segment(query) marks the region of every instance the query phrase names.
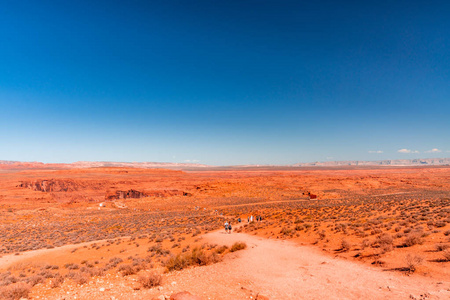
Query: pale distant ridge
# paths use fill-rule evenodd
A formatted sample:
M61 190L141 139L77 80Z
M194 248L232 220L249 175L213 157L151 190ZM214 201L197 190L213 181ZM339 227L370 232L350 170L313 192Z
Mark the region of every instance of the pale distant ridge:
M126 167L147 168L159 168L194 167L209 167L208 165L192 163L183 163L161 162L98 162L80 161L69 164L72 166L78 168L104 167Z
M325 167L330 166L424 166L428 165L433 166L446 165L450 165L450 158L426 158L424 159L401 159L391 160L369 161L331 161L321 162L303 163L299 163L290 165L294 167L321 166Z
M0 169L8 170L9 169L61 169L86 168L120 167L135 168L154 168L177 169L201 169L216 168L219 166L204 165L206 164L186 163L158 162L112 162L82 161L71 163L53 163L31 162L10 161L0 160ZM320 162L298 163L290 165L251 165L229 166L224 168L262 168L281 167L285 168L294 167L317 167L362 166L443 166L450 165L450 158L426 158L422 159L401 159L391 160L369 161L332 161Z
M139 168L155 168L178 169L200 168L211 167L203 164L187 163L175 163L167 162L169 163L153 162L98 162L82 161L71 163L53 163L31 162L10 161L0 160L0 169L61 169L84 168L118 167Z

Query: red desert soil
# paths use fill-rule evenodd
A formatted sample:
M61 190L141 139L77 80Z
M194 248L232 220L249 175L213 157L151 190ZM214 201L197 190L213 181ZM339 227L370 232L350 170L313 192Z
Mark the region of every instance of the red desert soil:
M259 293L273 299L338 299L381 298L450 299L450 166L439 167L339 168L301 168L289 169L259 168L236 170L211 169L179 170L120 168L0 170L0 298L13 299L5 294L21 286L24 295L31 299L148 299L164 297L185 290L207 299L250 299ZM170 271L171 260L180 255L195 254L205 255L196 267L183 266L180 271ZM140 278L155 272L163 277L162 286L145 289ZM248 244L247 249L236 252L220 247L241 240ZM226 220L234 224L234 234L225 235L220 229ZM260 222L247 222L247 216L263 216ZM243 220L242 226L236 226L238 217Z
M145 290L135 290L132 282L123 281L122 277L113 274L93 280L81 286L66 284L58 291L51 292L43 287L37 287L32 294L32 299L150 299L164 296L168 298L171 294L186 290L205 299L250 299L262 295L272 299L444 299L450 299L450 282L418 277L409 277L398 273L388 272L343 259L330 257L309 246L301 246L289 241L262 238L241 233L227 234L221 230L207 234L203 237L204 241L231 246L235 242L244 241L247 245L247 249L230 254L221 263L178 271L164 275L164 281L161 287ZM27 258L31 258L34 253L41 256L44 252L55 253L64 249L37 250L27 254ZM3 261L8 261L6 256L0 262L0 268Z

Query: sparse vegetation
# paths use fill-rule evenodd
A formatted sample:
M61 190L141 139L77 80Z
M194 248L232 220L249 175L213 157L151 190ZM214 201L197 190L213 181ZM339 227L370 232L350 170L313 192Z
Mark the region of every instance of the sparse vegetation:
M423 259L422 257L418 255L408 254L405 259L407 268L408 271L412 273L416 271L418 266L422 265Z
M409 272L417 272L417 267L422 263L428 266L444 268L449 260L450 212L448 169L427 169L427 177L419 169L373 170L332 170L296 172L228 172L198 175L179 172L160 173L144 170L131 170L116 176L117 170L85 170L72 173L57 172L53 175L62 186L67 181L71 190L48 193L27 188L19 189L28 200L3 193L1 215L2 234L0 238L0 254L19 255L24 251L53 248L77 243L67 261L57 264L44 262L27 266L16 265L7 270L0 270L0 288L7 288L19 283L34 289L44 286L56 289L66 280L70 283L84 284L93 277L119 272L129 280L161 267L171 270L179 270L191 266L201 266L217 262L226 254L246 247L245 243L231 247L201 244L201 234L222 228L223 218L242 218L244 225L239 228L234 226L233 231L282 239L291 239L307 244L313 244L334 255L350 258L388 268L398 267L389 257L395 257L396 251L427 258L419 262L411 258L407 264ZM98 203L105 201L106 189L114 186L113 190L158 190L155 195L137 200L122 202L129 208L119 209L110 202L104 202L108 209L99 208ZM6 191L12 187L17 191L17 183L23 174L1 175L0 188ZM249 215L263 216L263 221L246 222ZM305 190L317 194L319 200L307 200ZM42 180L42 174L30 172L26 177ZM102 180L98 177L101 172L110 172ZM18 203L11 208L6 200ZM167 207L166 199L170 199L171 207ZM191 196L183 196L185 189ZM147 179L140 179L143 173Z
M247 246L245 242L237 242L233 244L230 249L230 252L234 252L240 250L246 249Z
M31 290L31 286L30 285L23 282L18 282L2 287L0 287L0 299L11 300L18 300L22 298L28 298L28 296Z
M138 282L141 283L142 287L147 289L161 285L162 281L162 276L154 272L151 273L138 276Z

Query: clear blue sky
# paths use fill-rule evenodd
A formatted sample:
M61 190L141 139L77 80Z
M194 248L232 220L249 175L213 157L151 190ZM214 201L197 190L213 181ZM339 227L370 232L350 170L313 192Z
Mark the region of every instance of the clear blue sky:
M91 161L119 161L196 162L215 165L246 164L287 164L301 162L336 160L370 160L450 156L450 5L448 1L114 1L41 1L2 1L0 5L0 160L56 162Z

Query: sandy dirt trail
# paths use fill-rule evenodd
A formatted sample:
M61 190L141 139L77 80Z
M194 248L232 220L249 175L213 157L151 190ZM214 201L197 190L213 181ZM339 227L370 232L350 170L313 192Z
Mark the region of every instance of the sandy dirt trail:
M406 276L400 273L387 271L339 258L333 258L310 246L302 246L286 240L268 239L242 233L227 234L222 230L204 235L202 241L229 246L238 241L247 243L247 249L228 254L222 262L202 267L190 268L165 274L163 286L148 290L137 290L132 288L132 279L113 274L92 280L87 284L80 286L71 284L44 296L37 291L31 295L31 299L114 299L149 299L167 297L176 292L188 291L205 299L255 299L258 294L274 299L450 299L450 280L439 282L435 280L418 276ZM31 251L22 257L29 259L33 254L37 257L43 253ZM58 249L42 250L43 251L58 251ZM62 247L63 253L68 250Z
M213 243L230 245L237 241L245 241L248 246L248 250L236 252L237 257L214 266L219 268L229 279L228 283L237 282L244 287L260 293L272 299L410 299L410 296L419 299L450 299L450 281L442 282L436 282L430 279L416 276L409 277L401 274L370 267L346 260L329 257L310 246L300 246L289 241L262 238L246 234L239 233L225 234L222 230L205 235L204 239ZM206 282L210 282L208 278L204 278Z

